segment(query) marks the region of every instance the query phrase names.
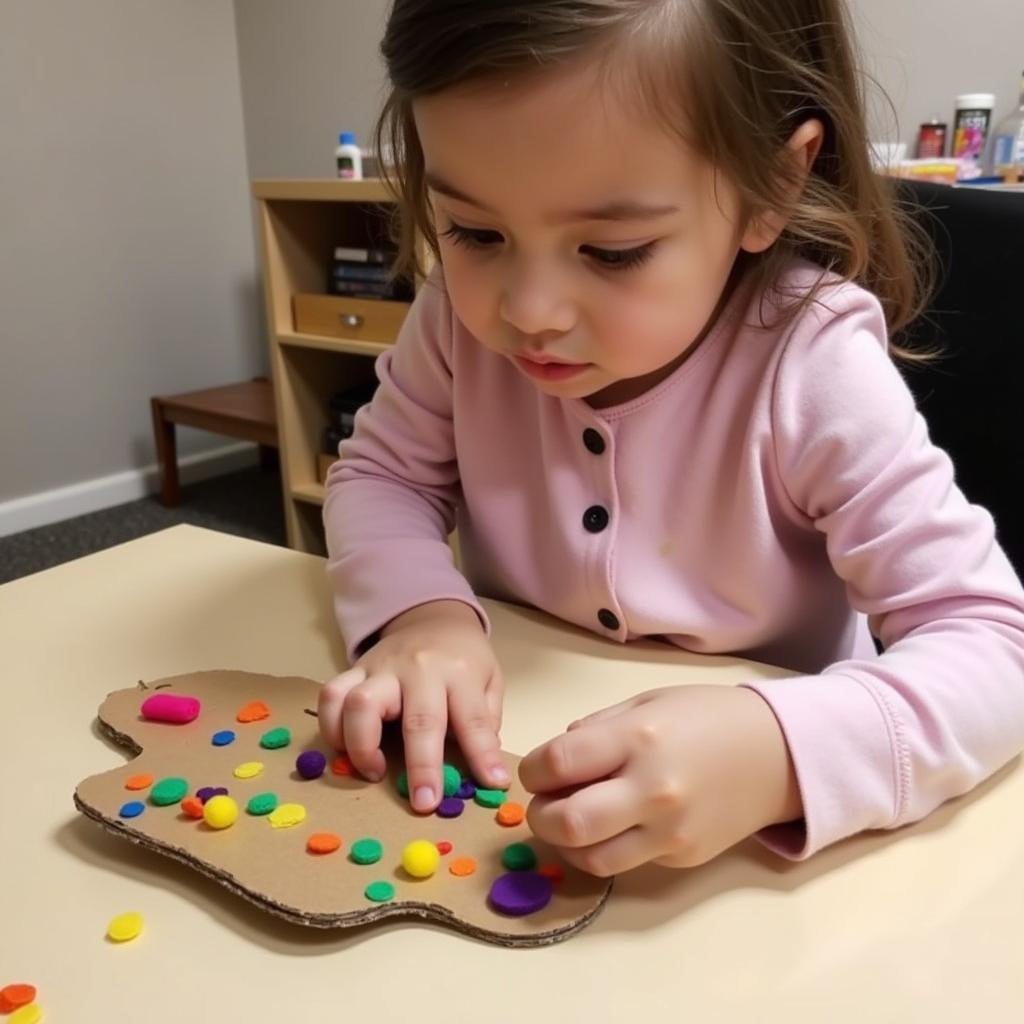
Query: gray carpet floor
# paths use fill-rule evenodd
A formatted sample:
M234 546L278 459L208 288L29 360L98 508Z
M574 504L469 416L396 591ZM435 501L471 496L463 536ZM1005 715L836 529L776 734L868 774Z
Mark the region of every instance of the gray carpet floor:
M10 581L177 524L186 523L280 545L286 544L279 468L266 469L256 467L182 487L180 504L173 509L164 508L155 495L116 507L0 538L0 583Z

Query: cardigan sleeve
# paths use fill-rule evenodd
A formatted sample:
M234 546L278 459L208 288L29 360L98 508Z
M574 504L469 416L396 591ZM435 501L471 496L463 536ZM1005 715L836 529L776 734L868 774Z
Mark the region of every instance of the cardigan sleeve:
M329 470L323 514L335 611L350 661L358 656L380 628L406 610L432 600L457 599L473 607L489 632L488 619L465 578L456 569L447 538L453 528L461 491L454 445L451 360L452 314L440 271L437 267L417 293L393 347L378 357L375 368L380 383L372 402L357 413L353 436L340 444L340 458Z
M841 660L819 674L748 684L772 706L792 755L806 813L803 821L767 828L758 838L783 856L798 860L841 838L866 829L890 829L920 819L946 800L968 791L1024 749L1024 590L996 540L991 514L968 502L956 484L951 459L932 443L909 390L887 354L884 317L876 299L857 287L838 290L828 313L816 312L793 332L778 363L773 398L773 434L778 473L794 506L823 534L831 564L843 580L852 607L864 613L885 651L875 659Z

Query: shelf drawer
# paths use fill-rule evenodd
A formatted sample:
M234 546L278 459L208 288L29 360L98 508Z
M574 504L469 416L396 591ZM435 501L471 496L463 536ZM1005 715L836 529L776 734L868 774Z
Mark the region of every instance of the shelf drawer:
M393 343L410 307L409 303L316 294L294 294L293 299L293 311L296 332L386 343Z

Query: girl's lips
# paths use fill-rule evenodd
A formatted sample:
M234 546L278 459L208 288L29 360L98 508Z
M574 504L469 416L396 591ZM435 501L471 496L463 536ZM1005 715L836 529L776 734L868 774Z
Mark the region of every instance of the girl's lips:
M561 381L569 379L577 375L587 368L588 364L572 364L556 362L540 363L521 356L515 356L514 361L526 374L536 379L548 381Z

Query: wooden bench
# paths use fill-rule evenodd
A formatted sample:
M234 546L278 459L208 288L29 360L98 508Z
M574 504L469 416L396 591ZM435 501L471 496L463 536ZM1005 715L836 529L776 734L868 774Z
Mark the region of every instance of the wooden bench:
M160 495L162 503L167 507L177 506L180 496L175 427L179 424L254 442L260 446L261 460L264 466L273 460L278 444L277 422L272 383L264 377L251 381L169 396L151 397L151 406L157 455L162 479Z

